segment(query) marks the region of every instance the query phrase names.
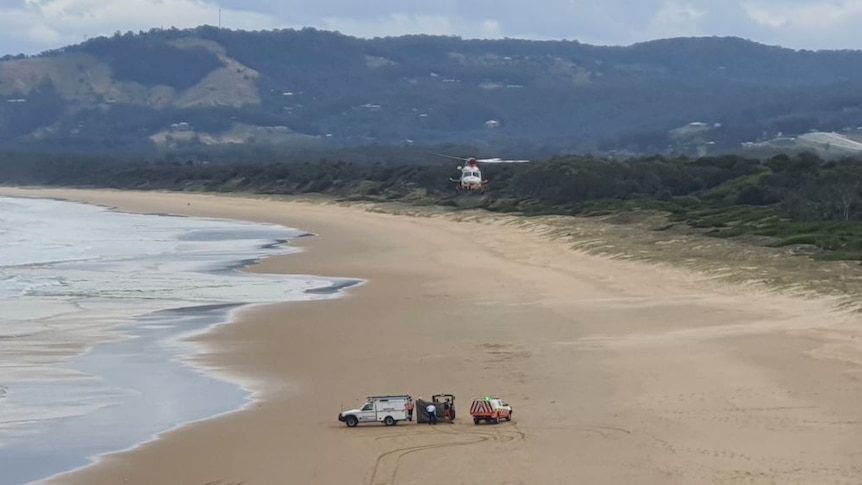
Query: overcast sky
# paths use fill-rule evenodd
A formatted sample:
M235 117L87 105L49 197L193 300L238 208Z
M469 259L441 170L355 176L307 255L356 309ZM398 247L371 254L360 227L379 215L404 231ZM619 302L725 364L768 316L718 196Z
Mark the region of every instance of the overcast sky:
M218 25L220 7L223 27L234 29L261 29L314 27L364 37L417 33L455 35L467 38L490 38L569 39L591 44L622 45L659 38L708 35L737 36L769 44L801 49L862 49L862 0L430 0L158 0L0 0L0 54L35 53L82 41L89 37L161 27L187 28L204 24Z

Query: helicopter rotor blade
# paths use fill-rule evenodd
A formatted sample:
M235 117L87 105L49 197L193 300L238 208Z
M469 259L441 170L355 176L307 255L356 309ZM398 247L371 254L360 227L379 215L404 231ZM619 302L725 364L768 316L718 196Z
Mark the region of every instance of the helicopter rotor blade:
M452 159L465 161L469 159L467 158L466 158L437 153L433 153L432 155Z

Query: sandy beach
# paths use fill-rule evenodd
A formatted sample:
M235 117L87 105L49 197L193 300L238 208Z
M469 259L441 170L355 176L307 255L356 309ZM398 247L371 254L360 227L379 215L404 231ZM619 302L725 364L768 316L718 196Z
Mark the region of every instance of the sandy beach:
M208 350L194 358L197 364L244 382L257 392L258 402L240 411L179 428L133 450L107 456L91 467L51 479L50 485L155 484L209 485L344 484L705 484L709 483L862 484L862 316L836 309L834 300L801 298L713 280L692 271L584 254L563 243L503 222L454 222L449 218L394 215L334 204L175 193L1 188L2 195L60 198L109 205L125 211L219 217L283 224L318 234L293 242L305 252L261 261L252 271L360 278L368 281L337 300L278 304L244 310L235 324L224 325L197 339ZM404 393L427 398L441 392L456 394L457 423L432 426L404 423L394 427L371 425L348 428L335 419L341 408L355 407L371 394ZM491 393L507 400L514 408L513 422L475 426L469 418L469 401Z

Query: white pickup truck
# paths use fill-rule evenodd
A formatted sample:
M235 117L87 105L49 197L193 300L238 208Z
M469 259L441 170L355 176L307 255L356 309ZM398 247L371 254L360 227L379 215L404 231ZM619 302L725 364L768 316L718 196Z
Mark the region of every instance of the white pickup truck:
M412 403L412 397L408 395L389 395L387 396L369 396L366 401L360 408L343 411L338 415L338 420L345 423L349 427L355 427L358 423L375 422L382 422L388 426L394 425L399 421L408 420L408 414L407 409L408 403Z

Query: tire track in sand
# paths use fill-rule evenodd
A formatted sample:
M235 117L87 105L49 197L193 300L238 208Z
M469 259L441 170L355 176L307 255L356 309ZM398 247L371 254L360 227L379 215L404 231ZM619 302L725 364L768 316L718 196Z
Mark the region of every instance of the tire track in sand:
M401 461L404 457L416 453L429 450L473 445L491 441L504 442L525 441L525 434L519 430L499 429L477 431L477 430L468 431L466 427L449 429L444 428L435 428L433 434L422 432L398 433L390 433L376 437L375 440L420 435L436 438L441 437L454 440L442 442L421 444L397 448L382 453L377 457L368 482L371 485L395 485ZM466 437L466 439L457 439L460 437Z

